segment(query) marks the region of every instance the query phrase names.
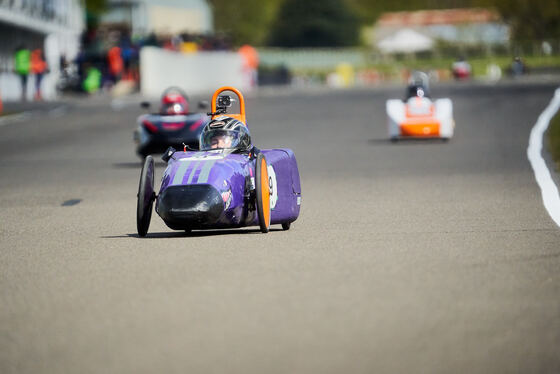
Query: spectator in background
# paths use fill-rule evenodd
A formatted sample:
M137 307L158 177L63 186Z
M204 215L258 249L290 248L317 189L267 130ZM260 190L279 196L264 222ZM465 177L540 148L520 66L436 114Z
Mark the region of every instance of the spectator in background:
M39 101L42 100L41 87L41 83L44 75L48 69L47 64L44 58L42 49L38 48L31 52L31 71L35 76L35 92L34 99Z
M120 42L121 54L123 61L123 79L127 80L131 80L133 77L133 60L135 56L135 50L129 33L125 33L121 38Z
M258 83L258 74L259 58L257 50L253 47L249 45L244 45L239 48L238 53L242 56L243 62L243 72L247 83L249 87L256 87Z
M30 51L22 45L16 49L15 54L15 62L14 66L16 74L20 75L21 87L21 100L26 102L27 92L27 81L31 66L30 58Z
M65 55L64 53L60 55L59 62L59 69L63 78L67 78L68 76L68 71L69 65Z
M513 61L511 65L511 70L512 74L514 77L518 77L526 73L527 73L527 67L519 56L516 56Z
M158 42L156 34L153 32L152 32L140 43L140 47L147 46L159 47L160 46Z
M109 68L109 72L111 76L112 83L117 83L121 79L124 67L124 64L120 47L115 46L108 50L107 57Z

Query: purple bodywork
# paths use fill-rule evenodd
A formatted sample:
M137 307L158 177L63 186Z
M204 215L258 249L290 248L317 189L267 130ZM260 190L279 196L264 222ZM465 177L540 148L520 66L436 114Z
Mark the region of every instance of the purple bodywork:
M171 229L198 229L252 226L259 224L255 204L255 158L246 154L225 152L221 150L201 151L175 152L169 160L161 182L161 186L156 202L156 211ZM301 189L298 169L294 153L289 149L272 149L259 151L265 155L268 167L271 211L271 224L289 224L298 218L301 202Z

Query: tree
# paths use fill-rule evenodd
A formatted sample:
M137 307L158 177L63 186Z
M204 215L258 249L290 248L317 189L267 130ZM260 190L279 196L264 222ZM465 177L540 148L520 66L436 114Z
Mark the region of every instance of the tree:
M234 45L238 46L243 44L262 45L267 37L269 27L274 17L280 0L208 0L213 9L214 21L214 28L217 33L228 35Z
M359 23L357 18L344 0L284 0L279 10L269 38L269 45L283 47L320 47L351 46L359 44Z
M560 1L556 0L552 1L548 0L489 0L487 3L496 7L503 18L510 26L512 30L512 36L514 40L522 41L533 40L542 40L548 38L558 38L560 35Z
M441 9L464 8L468 8L478 6L483 1L492 1L490 0L378 0L374 1L368 0L347 0L348 4L354 9L357 14L360 14L361 21L365 23L374 23L380 15L385 12L408 11L431 9Z
M101 14L107 10L107 0L85 0L85 8L87 12L93 15L97 16Z
M107 11L108 6L107 4L107 0L84 0L85 12L85 16L86 26L87 30L93 30L97 29L99 22L100 17L103 13Z
M560 0L333 0L208 0L213 9L215 29L217 33L226 34L236 46L248 43L257 46L265 44L288 47L321 46L345 46L358 44L359 28L364 25L371 25L383 13L387 12L416 10L483 7L496 9L512 29L512 36L518 40L556 38L560 35ZM91 13L95 9L104 9L107 0L86 0L86 4Z

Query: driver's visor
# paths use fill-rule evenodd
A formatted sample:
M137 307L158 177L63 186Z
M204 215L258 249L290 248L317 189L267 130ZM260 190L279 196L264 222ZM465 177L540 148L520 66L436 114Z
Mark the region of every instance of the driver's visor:
M234 130L229 130L217 129L215 130L210 130L204 133L201 138L200 145L200 150L223 149L230 149L237 148L239 141L239 132Z

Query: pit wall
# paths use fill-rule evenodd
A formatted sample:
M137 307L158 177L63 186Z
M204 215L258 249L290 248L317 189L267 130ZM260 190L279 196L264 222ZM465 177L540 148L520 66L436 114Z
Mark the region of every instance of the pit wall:
M254 85L253 71L244 68L244 61L238 53L223 51L201 52L185 54L153 47L143 47L140 53L140 69L141 93L148 97L159 97L168 86L177 86L183 89L190 95L205 95L222 86L233 86L244 92L249 91Z

